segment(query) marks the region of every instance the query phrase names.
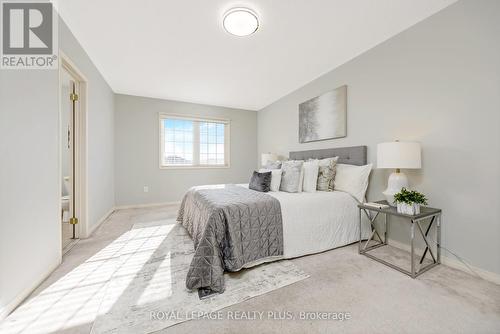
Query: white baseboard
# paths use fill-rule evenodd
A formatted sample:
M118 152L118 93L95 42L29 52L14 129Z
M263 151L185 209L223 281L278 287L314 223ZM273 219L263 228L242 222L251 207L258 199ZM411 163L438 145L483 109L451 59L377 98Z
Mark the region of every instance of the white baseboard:
M470 265L468 267L456 258L443 254L443 252L447 252L441 247L441 263L447 266L454 268L473 275L479 275L481 278L496 284L500 284L500 274L495 273ZM388 241L389 245L401 249L405 251L410 252L410 245L389 238ZM415 251L419 254L423 253L424 249L416 248ZM425 258L430 258L429 252ZM470 272L472 268L474 272Z
M108 218L116 209L117 208L113 207L100 219L99 219L97 223L89 228L89 229L86 236L83 238L87 238L91 236L94 232L102 223L108 219Z
M61 263L62 258L60 258L47 268L49 269L43 273L38 280L37 280L31 285L26 288L13 299L6 305L0 307L0 322L4 319L12 312L39 286Z
M87 238L92 235L92 234L102 223L108 219L111 214L117 210L129 209L154 207L172 205L178 205L182 202L178 201L174 201L176 202L164 202L154 203L140 204L132 205L116 206L112 208L93 226L92 226L88 232L88 235L84 238Z
M115 209L116 210L128 209L141 208L155 207L160 206L174 205L178 205L182 202L180 201L175 201L171 202L164 202L152 203L142 204L128 205L116 206Z

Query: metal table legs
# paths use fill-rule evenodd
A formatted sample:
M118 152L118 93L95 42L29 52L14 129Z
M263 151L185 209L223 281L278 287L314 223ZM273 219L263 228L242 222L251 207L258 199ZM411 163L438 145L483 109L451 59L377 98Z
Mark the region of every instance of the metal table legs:
M440 241L441 213L416 220L411 220L412 234L412 274L411 276L414 278L426 271L439 264L440 264ZM414 232L414 226L417 226L418 230L424 241L426 245L426 247L420 259L419 264L421 265L423 262L428 251L431 256L432 263L420 268L417 273L415 271L413 254ZM428 235L431 228L435 220L437 220L436 232L437 236L436 253L436 257L434 254L431 246L429 242ZM431 219L425 233L423 231L421 223L427 219Z
M410 219L410 241L411 271L406 270L398 266L376 257L368 252L376 248L387 245L387 232L388 228L387 219L387 214L384 212L384 239L382 240L379 233L376 228L375 221L378 216L379 212L376 213L374 217L371 217L367 210L360 208L359 215L360 238L358 247L359 253L386 265L408 275L413 278L415 278L426 271L439 264L441 260L441 252L440 248L441 236L441 213L430 215L426 217L414 220ZM433 262L423 267L420 267L417 271L415 264L415 226L422 237L426 246L420 259L419 266L422 264L428 252L429 253ZM362 220L362 211L364 211L370 222L370 226L372 230L370 236L363 245L361 236ZM437 239L436 250L436 255L433 253L430 241L428 237L431 228L436 220L436 235ZM429 224L424 232L421 223L430 219ZM371 241L376 241L375 245L369 246ZM376 236L378 240L373 239Z
M367 210L361 208L359 212L360 232L359 249L359 253L362 254L368 251L382 246L387 245L387 216L388 215L384 214L385 219L384 234L384 238L383 242L380 235L376 229L375 221L379 214L379 212L376 212L375 216L371 217ZM370 237L366 241L363 247L362 245L362 235L361 231L362 225L362 220L361 218L362 214L362 210L370 221L370 226L372 231ZM368 247L371 241L376 241L372 238L377 235L378 239L377 244Z

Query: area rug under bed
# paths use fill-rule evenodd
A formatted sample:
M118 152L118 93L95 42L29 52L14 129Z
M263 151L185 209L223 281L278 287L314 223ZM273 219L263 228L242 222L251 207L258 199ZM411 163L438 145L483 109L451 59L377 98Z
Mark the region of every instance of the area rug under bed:
M185 288L185 279L194 251L191 239L184 228L173 220L135 224L129 234L129 240L123 248L119 258L119 266L109 282L91 333L150 333L221 309L305 279L309 276L290 261L285 260L262 265L235 273L225 275L226 292L203 300L199 300L197 292L191 292Z

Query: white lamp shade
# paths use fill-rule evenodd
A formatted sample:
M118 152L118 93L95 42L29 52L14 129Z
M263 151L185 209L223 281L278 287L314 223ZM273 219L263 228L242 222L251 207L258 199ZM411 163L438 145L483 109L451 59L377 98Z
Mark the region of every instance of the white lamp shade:
M377 145L377 168L406 169L417 169L421 168L421 147L419 143L413 142L389 142L385 143L381 143Z
M261 154L261 166L265 166L266 165L270 162L273 162L278 160L277 155L272 153L265 153Z

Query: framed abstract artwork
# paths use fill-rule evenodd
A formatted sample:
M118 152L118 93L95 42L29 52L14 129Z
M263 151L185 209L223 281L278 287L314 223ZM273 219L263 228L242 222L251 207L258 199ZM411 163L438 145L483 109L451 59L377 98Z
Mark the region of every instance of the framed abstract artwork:
M302 143L345 137L347 134L346 126L347 114L347 86L345 85L304 102L299 105L299 142Z

